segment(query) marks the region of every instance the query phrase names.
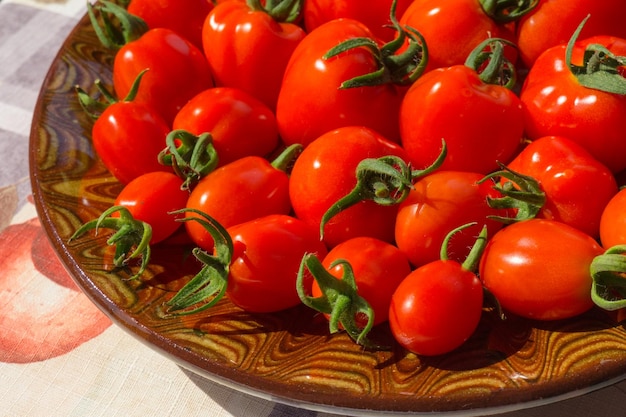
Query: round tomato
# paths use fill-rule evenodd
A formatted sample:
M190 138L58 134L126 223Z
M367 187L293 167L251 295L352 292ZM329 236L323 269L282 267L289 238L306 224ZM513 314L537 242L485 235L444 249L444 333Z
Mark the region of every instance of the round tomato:
M172 235L181 225L170 212L183 209L186 205L189 193L182 189L183 180L171 172L162 172L156 171L139 176L125 186L115 199L115 206L125 206L135 219L148 223L152 228L152 237L149 243L153 244L161 241Z
M401 142L409 157L409 161L417 168L424 168L434 161L441 151L443 138L448 149L446 158L440 169L476 172L486 174L498 168L498 161L505 163L511 160L520 147L524 131L522 106L517 96L510 90L502 86L483 82L476 71L463 65L437 69L423 75L410 87L405 96L400 109L400 125Z
M286 66L294 49L306 35L303 29L294 23L283 21L272 15L270 11L262 9L258 10L251 6L252 2L227 1L217 5L206 19L203 30L203 49L218 85L240 88L265 103L270 109L274 110Z
M508 211L492 209L487 203L487 197L496 197L500 195L493 187L493 183L485 182L479 183L483 176L477 173L441 170L433 173L417 181L406 200L399 205L395 225L395 243L404 252L415 267L429 263L440 258L440 249L448 233L460 226L470 223L478 223L454 234L448 245L450 259L460 261L466 257L482 225L487 225L489 237L502 227L502 223L489 217L494 216L506 216Z
M305 148L296 161L292 170L289 183L289 195L296 216L319 230L321 221L325 213L332 205L352 191L357 183L355 172L358 164L365 158L376 158L388 155L395 155L404 159L405 155L400 146L368 128L354 126L337 129L322 135ZM352 237L363 236L373 237L389 242L393 241L396 206L383 206L369 200L361 202L346 209L330 219L324 227L324 240L330 248Z
M274 114L264 103L240 89L225 87L215 87L203 91L193 97L180 109L173 122L173 129L181 129L199 135L207 132L211 134L213 145L218 155L219 164L223 165L246 156L267 156L279 145L278 130Z
M509 225L493 236L488 243L481 260L479 270L481 279L485 287L496 297L503 309L522 317L540 320L553 320L570 318L585 312L593 306L591 296L592 280L589 268L594 258L604 252L601 246L590 236L566 224L552 220L532 219Z
M508 164L508 168L518 173L531 177L537 181L541 189L545 194L545 202L536 217L560 221L570 225L594 237L599 236L600 218L605 206L618 191L615 178L609 169L594 158L582 147L567 138L554 136L541 138L532 142Z
M626 117L626 96L583 85L581 78L576 77L570 64L577 67L576 71L580 71L584 68L603 76L588 60L582 60L588 45L601 45L613 53L622 56L626 55L626 40L612 37L601 36L587 39L574 45L570 63L566 54L567 46L561 45L550 48L540 55L529 72L521 90L520 96L524 110L524 121L526 133L531 140L544 136L565 136L581 145L614 173L626 169L626 134L622 128L623 122ZM624 83L623 77L617 73L611 75L605 72L609 77L613 77L619 82Z
M614 195L606 205L601 215L600 226L600 240L604 248L608 249L614 246L621 245L626 245L626 188L622 188L618 193Z
M622 17L626 11L626 4L621 0L540 0L532 12L522 18L517 26L516 37L521 59L528 68L532 67L536 59L547 49L567 42L578 26L587 16L591 16L581 35L581 39L597 35L612 35L626 39L626 27L623 23Z
M113 78L114 88L119 98L127 96L135 80L140 73L147 69L139 87L135 100L153 107L160 113L169 125L179 110L187 101L200 92L214 85L209 65L201 50L177 33L168 28L156 28L149 30L136 40L126 44L116 53L113 65Z
M234 248L228 280L227 295L234 304L249 312L273 312L296 306L301 303L297 290L296 281L302 258L306 254L314 254L323 259L328 250L320 240L316 229L296 218L285 215L270 215L237 225L228 229Z

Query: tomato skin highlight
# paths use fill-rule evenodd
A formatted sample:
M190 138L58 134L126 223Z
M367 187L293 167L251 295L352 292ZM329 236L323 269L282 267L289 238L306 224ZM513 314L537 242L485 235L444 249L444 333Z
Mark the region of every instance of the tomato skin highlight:
M603 253L603 249L593 238L574 228L557 221L541 219L532 219L507 226L491 238L486 247L479 266L480 276L486 288L497 298L504 309L521 317L538 320L556 320L574 317L587 311L594 305L591 299L591 288L592 282L589 267L593 258Z
M352 191L357 182L355 171L358 164L365 158L377 158L387 155L397 155L405 160L406 156L400 146L368 128L357 126L351 126L334 130L322 135L305 148L296 161L292 170L289 182L289 193L292 206L297 217L319 229L321 220L325 212L336 202ZM393 241L396 206L382 206L370 201L363 201L334 216L324 227L324 242L331 248L341 242L353 237L362 236L374 237L389 242Z
M582 86L571 72L565 61L566 45L560 45L549 49L540 55L529 72L520 92L520 98L523 104L525 129L527 136L532 140L545 136L565 136L584 147L599 161L609 167L614 174L626 169L626 135L622 129L623 121L626 117L626 97ZM573 49L572 63L581 66L585 47L593 43L603 45L618 56L626 56L626 40L612 37L598 36L576 43Z
M419 267L403 280L392 297L389 314L389 322L394 337L401 346L414 353L426 356L440 355L450 352L463 344L475 331L482 315L483 291L480 281L474 273L465 269L457 262L449 260L438 260Z
M343 266L338 265L330 269L331 264L338 259L343 259L349 262L353 270L358 290L358 294L366 300L374 310L374 325L388 321L389 307L393 293L402 280L411 272L410 265L405 255L396 247L390 243L369 237L358 237L344 241L331 249L321 264L340 280L343 275ZM322 295L318 282L313 280L312 297L318 297ZM357 317L357 324L364 326L366 322L359 322Z
M552 136L540 138L527 145L508 166L513 171L530 176L537 180L546 196L546 201L536 217L560 221L574 227L595 238L599 236L600 219L605 206L618 191L616 180L609 169L594 158L581 146L565 137Z
M434 161L441 151L443 138L447 147L447 156L440 169L476 172L486 174L499 168L497 162L506 163L512 159L520 147L524 131L522 106L518 97L510 90L501 86L485 84L474 70L463 65L434 70L420 77L408 90L402 102L399 115L399 122L402 145L409 156L411 163L417 168L424 168Z
M234 304L249 312L274 312L299 305L301 302L296 289L296 280L301 260L305 253L313 253L323 258L328 251L320 240L316 230L300 220L286 215L269 215L231 227L227 230L233 240L234 252L228 279L227 295ZM310 279L307 285L310 289Z
M189 193L182 189L183 180L171 172L154 171L143 175L128 183L117 196L114 205L127 207L135 219L148 223L152 228L152 237L150 243L154 244L164 240L178 230L181 224L171 212L185 207Z
M600 240L604 248L608 249L614 246L619 245L626 244L626 188L622 188L606 205L602 213L600 223Z
M215 87L203 91L194 96L179 110L173 122L173 129L184 129L196 135L200 135L206 132L210 133L213 139L213 144L218 154L219 165L224 165L247 156L266 156L276 149L279 143L278 130L274 113L264 103L239 88L221 87Z

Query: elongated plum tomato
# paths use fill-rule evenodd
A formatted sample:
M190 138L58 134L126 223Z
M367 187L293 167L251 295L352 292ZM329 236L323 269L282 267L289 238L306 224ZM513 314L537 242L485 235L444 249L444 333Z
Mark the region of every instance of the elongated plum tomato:
M185 208L189 193L181 188L184 181L172 172L164 172L156 171L139 176L125 186L115 199L115 205L120 205L126 207L135 219L148 223L152 228L151 244L157 243L172 235L181 225L170 212Z
M602 213L600 223L600 240L604 248L607 249L617 245L621 245L626 244L626 188L622 188L607 204Z
M603 253L602 247L590 236L572 227L557 221L541 219L532 219L512 224L502 229L490 239L481 259L479 270L484 286L496 297L504 309L521 317L540 320L554 320L570 318L585 312L593 306L591 295L592 279L589 270L590 264L595 257Z
M234 250L228 280L227 295L234 304L249 312L273 312L296 306L301 303L296 287L296 281L301 261L305 253L317 254L320 258L326 257L327 249L320 240L316 229L296 218L286 215L270 215L234 226L227 230L233 242ZM311 283L309 278L307 285L309 291Z
M348 261L353 271L359 295L367 301L374 311L374 326L388 320L389 308L392 295L400 283L411 271L410 265L405 255L391 243L368 237L357 237L345 241L334 247L323 260L322 264L334 275L339 279L343 277L343 265L337 265L331 269L331 264L335 261L341 259ZM322 295L318 282L314 280L312 290L312 297L318 297ZM360 321L357 316L357 325L365 326L366 321Z

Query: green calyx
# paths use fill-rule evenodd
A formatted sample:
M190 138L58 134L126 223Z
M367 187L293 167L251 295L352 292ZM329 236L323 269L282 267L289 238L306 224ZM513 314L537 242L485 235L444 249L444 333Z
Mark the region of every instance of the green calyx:
M410 27L400 25L396 18L396 0L392 2L390 18L393 28L397 31L398 35L395 39L381 46L374 39L363 37L349 39L332 48L324 55L323 60L329 60L349 50L362 47L369 49L377 63L378 69L373 72L344 81L339 88L343 89L379 85L391 83L399 85L410 85L422 74L427 64L428 52L425 40L418 31ZM398 53L405 45L409 43L405 51Z
M179 214L189 212L193 213L197 216L180 218L180 221L198 221L211 235L214 242L214 255L210 254L197 247L193 249L193 255L204 265L199 272L174 295L166 304L167 308L166 313L174 315L187 315L203 311L217 304L226 292L230 266L233 254L233 242L225 228L214 219L201 211L192 209L181 209L171 214Z
M176 174L184 180L181 189L190 190L199 180L210 173L217 167L219 160L218 155L213 145L213 140L211 134L207 132L199 135L195 135L185 130L179 129L170 132L166 137L166 148L161 151L158 156L158 160L162 165L171 166Z
M437 170L443 163L447 154L446 142L442 142L442 151L436 160L428 167L422 170L412 170L410 165L397 156L390 155L378 158L368 158L361 161L357 166L355 173L357 183L351 192L333 204L324 214L320 223L320 236L323 240L325 225L337 214L360 202L369 200L381 205L389 206L399 204L406 199L415 181Z
M626 307L626 245L620 245L607 249L605 253L594 258L590 266L590 272L592 279L591 297L594 303L599 307L605 310L610 311L621 309Z
M304 2L303 0L267 0L263 3L259 0L245 0L251 10L264 12L271 16L274 21L281 23L293 23L299 20L301 16Z
M499 181L493 186L503 197L496 198L488 197L487 202L490 207L496 209L514 209L516 213L515 217L491 216L490 218L500 221L507 224L535 218L545 204L546 196L537 180L533 178L514 171L500 163L501 170L491 173L479 181L479 183L496 178L496 179L505 178L510 181L501 182Z
M303 146L299 144L292 144L284 149L271 163L272 167L276 169L284 172L288 172L297 158L303 150Z
M127 44L139 38L149 29L145 21L139 17L131 14L122 6L106 0L101 0L95 6L87 1L87 10L93 28L99 40L104 47L115 51ZM99 21L96 11L100 17Z
M306 254L302 260L296 283L298 294L303 304L314 310L329 316L329 330L331 334L337 333L341 326L356 343L365 347L373 349L378 349L382 348L369 340L367 336L373 326L374 320L374 311L368 302L359 295L354 274L351 266L346 260L336 260L330 268L341 265L343 269L342 279L338 279L325 269L317 257L312 254ZM313 297L307 294L304 287L304 279L308 270L317 282L322 293L321 297ZM368 318L365 326L359 328L356 319L359 315Z
M575 75L580 85L589 88L620 95L626 95L626 80L620 72L620 68L626 65L626 57L615 55L604 46L599 44L591 44L586 47L583 56L583 64L579 66L572 64L572 55L575 44L586 22L590 16L587 16L578 27L568 42L566 50L566 63L573 75Z
M113 206L102 213L99 218L88 222L84 224L70 237L70 241L80 238L87 232L94 229L97 233L100 228L105 228L112 229L116 231L107 241L107 245L115 246L114 263L116 269L124 269L128 267L129 262L137 258L141 257L141 264L138 271L130 277L135 279L142 275L147 267L150 259L151 249L149 244L152 236L152 229L149 224L135 219L127 208L120 206ZM115 213L119 213L119 217L111 217Z
M518 48L515 44L504 39L496 38L491 38L484 41L475 48L470 54L466 60L465 65L473 69L478 73L480 78L484 83L502 86L511 90L517 84L517 72L514 64L507 59L504 53L504 47L507 46Z
M471 249L470 252L462 264L462 269L472 272L476 272L481 257L487 242L487 228L485 224L481 230L479 235ZM471 223L465 224L454 229L447 234L442 244L440 252L440 260L448 260L448 248L451 238L457 233L472 226L477 225L476 221Z
M517 21L532 11L539 4L539 0L478 0L482 8L487 15L496 22L502 24Z

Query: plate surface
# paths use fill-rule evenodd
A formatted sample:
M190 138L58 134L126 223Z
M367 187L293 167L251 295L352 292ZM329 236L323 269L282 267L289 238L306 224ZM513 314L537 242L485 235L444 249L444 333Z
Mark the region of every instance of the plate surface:
M609 381L616 381L626 374L626 331L607 314L594 310L577 319L550 323L537 323L513 318L502 324L489 314L485 314L477 332L462 348L449 355L425 359L406 354L399 348L383 352L365 352L344 334L328 336L326 321L304 306L276 314L250 315L238 309L225 299L209 311L184 318L167 318L162 312L163 303L175 292L199 266L183 264L185 248L180 246L155 247L149 272L143 279L128 281L126 274L109 273L104 233L68 243L69 236L83 223L96 217L112 204L121 187L98 160L91 145L90 136L91 122L82 111L76 99L73 86L78 85L95 94L94 80L98 78L110 85L112 54L101 47L85 16L69 36L54 62L43 85L34 116L30 145L31 181L36 204L41 220L58 254L80 287L116 323L181 365L209 378L252 394L305 408L357 415L373 412L377 414L447 412L468 415L508 410L588 391ZM373 335L380 341L391 341L388 329L382 327Z

